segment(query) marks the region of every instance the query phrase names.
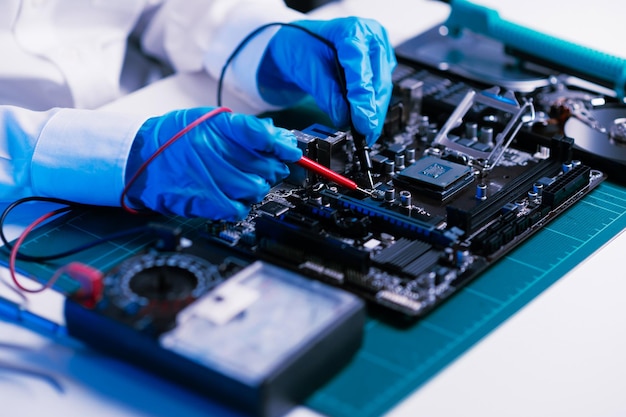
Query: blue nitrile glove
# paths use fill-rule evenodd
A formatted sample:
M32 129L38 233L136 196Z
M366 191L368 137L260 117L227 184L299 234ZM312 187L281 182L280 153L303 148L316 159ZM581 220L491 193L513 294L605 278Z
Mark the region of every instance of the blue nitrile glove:
M293 23L321 36L335 45L339 62L343 68L354 127L367 138L368 145L372 145L380 136L392 91L392 73L397 63L394 52L384 28L374 20L350 17L323 21L299 20ZM337 128L349 126L348 108L340 82L334 52L317 39L301 30L284 26L271 39L258 72L257 79L261 95L268 102L277 105L288 105L303 97L304 93L311 94L320 108L328 114Z
M199 124L175 142L153 160L128 191L128 199L135 207L146 208L165 214L175 214L187 217L203 217L208 219L239 220L245 218L252 204L261 201L273 185L288 175L289 171L284 162L294 162L301 158L302 153L292 132L274 126L271 120L241 114L221 113ZM206 108L196 108L171 112L161 116L148 119L139 130L132 147L127 165L126 182L130 179L142 163L147 159L164 143L185 127L212 109Z

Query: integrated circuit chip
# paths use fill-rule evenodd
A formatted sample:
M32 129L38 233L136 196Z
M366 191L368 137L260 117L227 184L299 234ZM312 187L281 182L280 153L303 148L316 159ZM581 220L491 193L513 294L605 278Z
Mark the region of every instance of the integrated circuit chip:
M429 196L443 200L447 198L459 190L472 183L474 179L471 167L452 162L431 156L425 156L398 173L394 181L415 189Z
M256 209L260 212L274 217L279 216L283 214L288 211L289 207L286 206L276 201L268 201Z

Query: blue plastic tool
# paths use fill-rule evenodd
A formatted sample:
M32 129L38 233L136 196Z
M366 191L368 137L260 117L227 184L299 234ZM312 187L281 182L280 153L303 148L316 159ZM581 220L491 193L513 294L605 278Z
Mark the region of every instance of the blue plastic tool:
M452 36L458 36L464 28L483 35L499 40L505 45L544 60L606 82L615 92L618 98L623 99L626 94L626 59L625 59L539 32L503 19L499 16L498 11L463 0L451 0L451 12L445 24Z

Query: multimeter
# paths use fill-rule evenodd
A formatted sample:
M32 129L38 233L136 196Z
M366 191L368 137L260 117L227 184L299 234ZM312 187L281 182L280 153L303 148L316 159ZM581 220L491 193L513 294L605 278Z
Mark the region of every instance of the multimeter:
M65 302L65 314L68 333L91 346L185 385L248 414L262 416L281 416L312 392L350 360L361 344L364 320L364 303L358 297L328 285L302 277L298 273L258 260L247 264L232 258L217 264L191 253L154 251L130 257L104 277L104 297L91 309L70 298Z

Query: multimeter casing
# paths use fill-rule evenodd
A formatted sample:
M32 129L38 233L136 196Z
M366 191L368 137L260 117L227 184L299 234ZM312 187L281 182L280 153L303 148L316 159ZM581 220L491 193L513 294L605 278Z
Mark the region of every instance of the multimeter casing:
M68 333L90 346L184 385L247 414L259 416L281 416L303 400L347 363L361 345L365 315L364 303L356 296L268 263L257 260L177 313L176 325L165 333L155 334L103 313L107 309L87 308L71 298L65 301L65 316ZM107 303L106 297L100 304Z

